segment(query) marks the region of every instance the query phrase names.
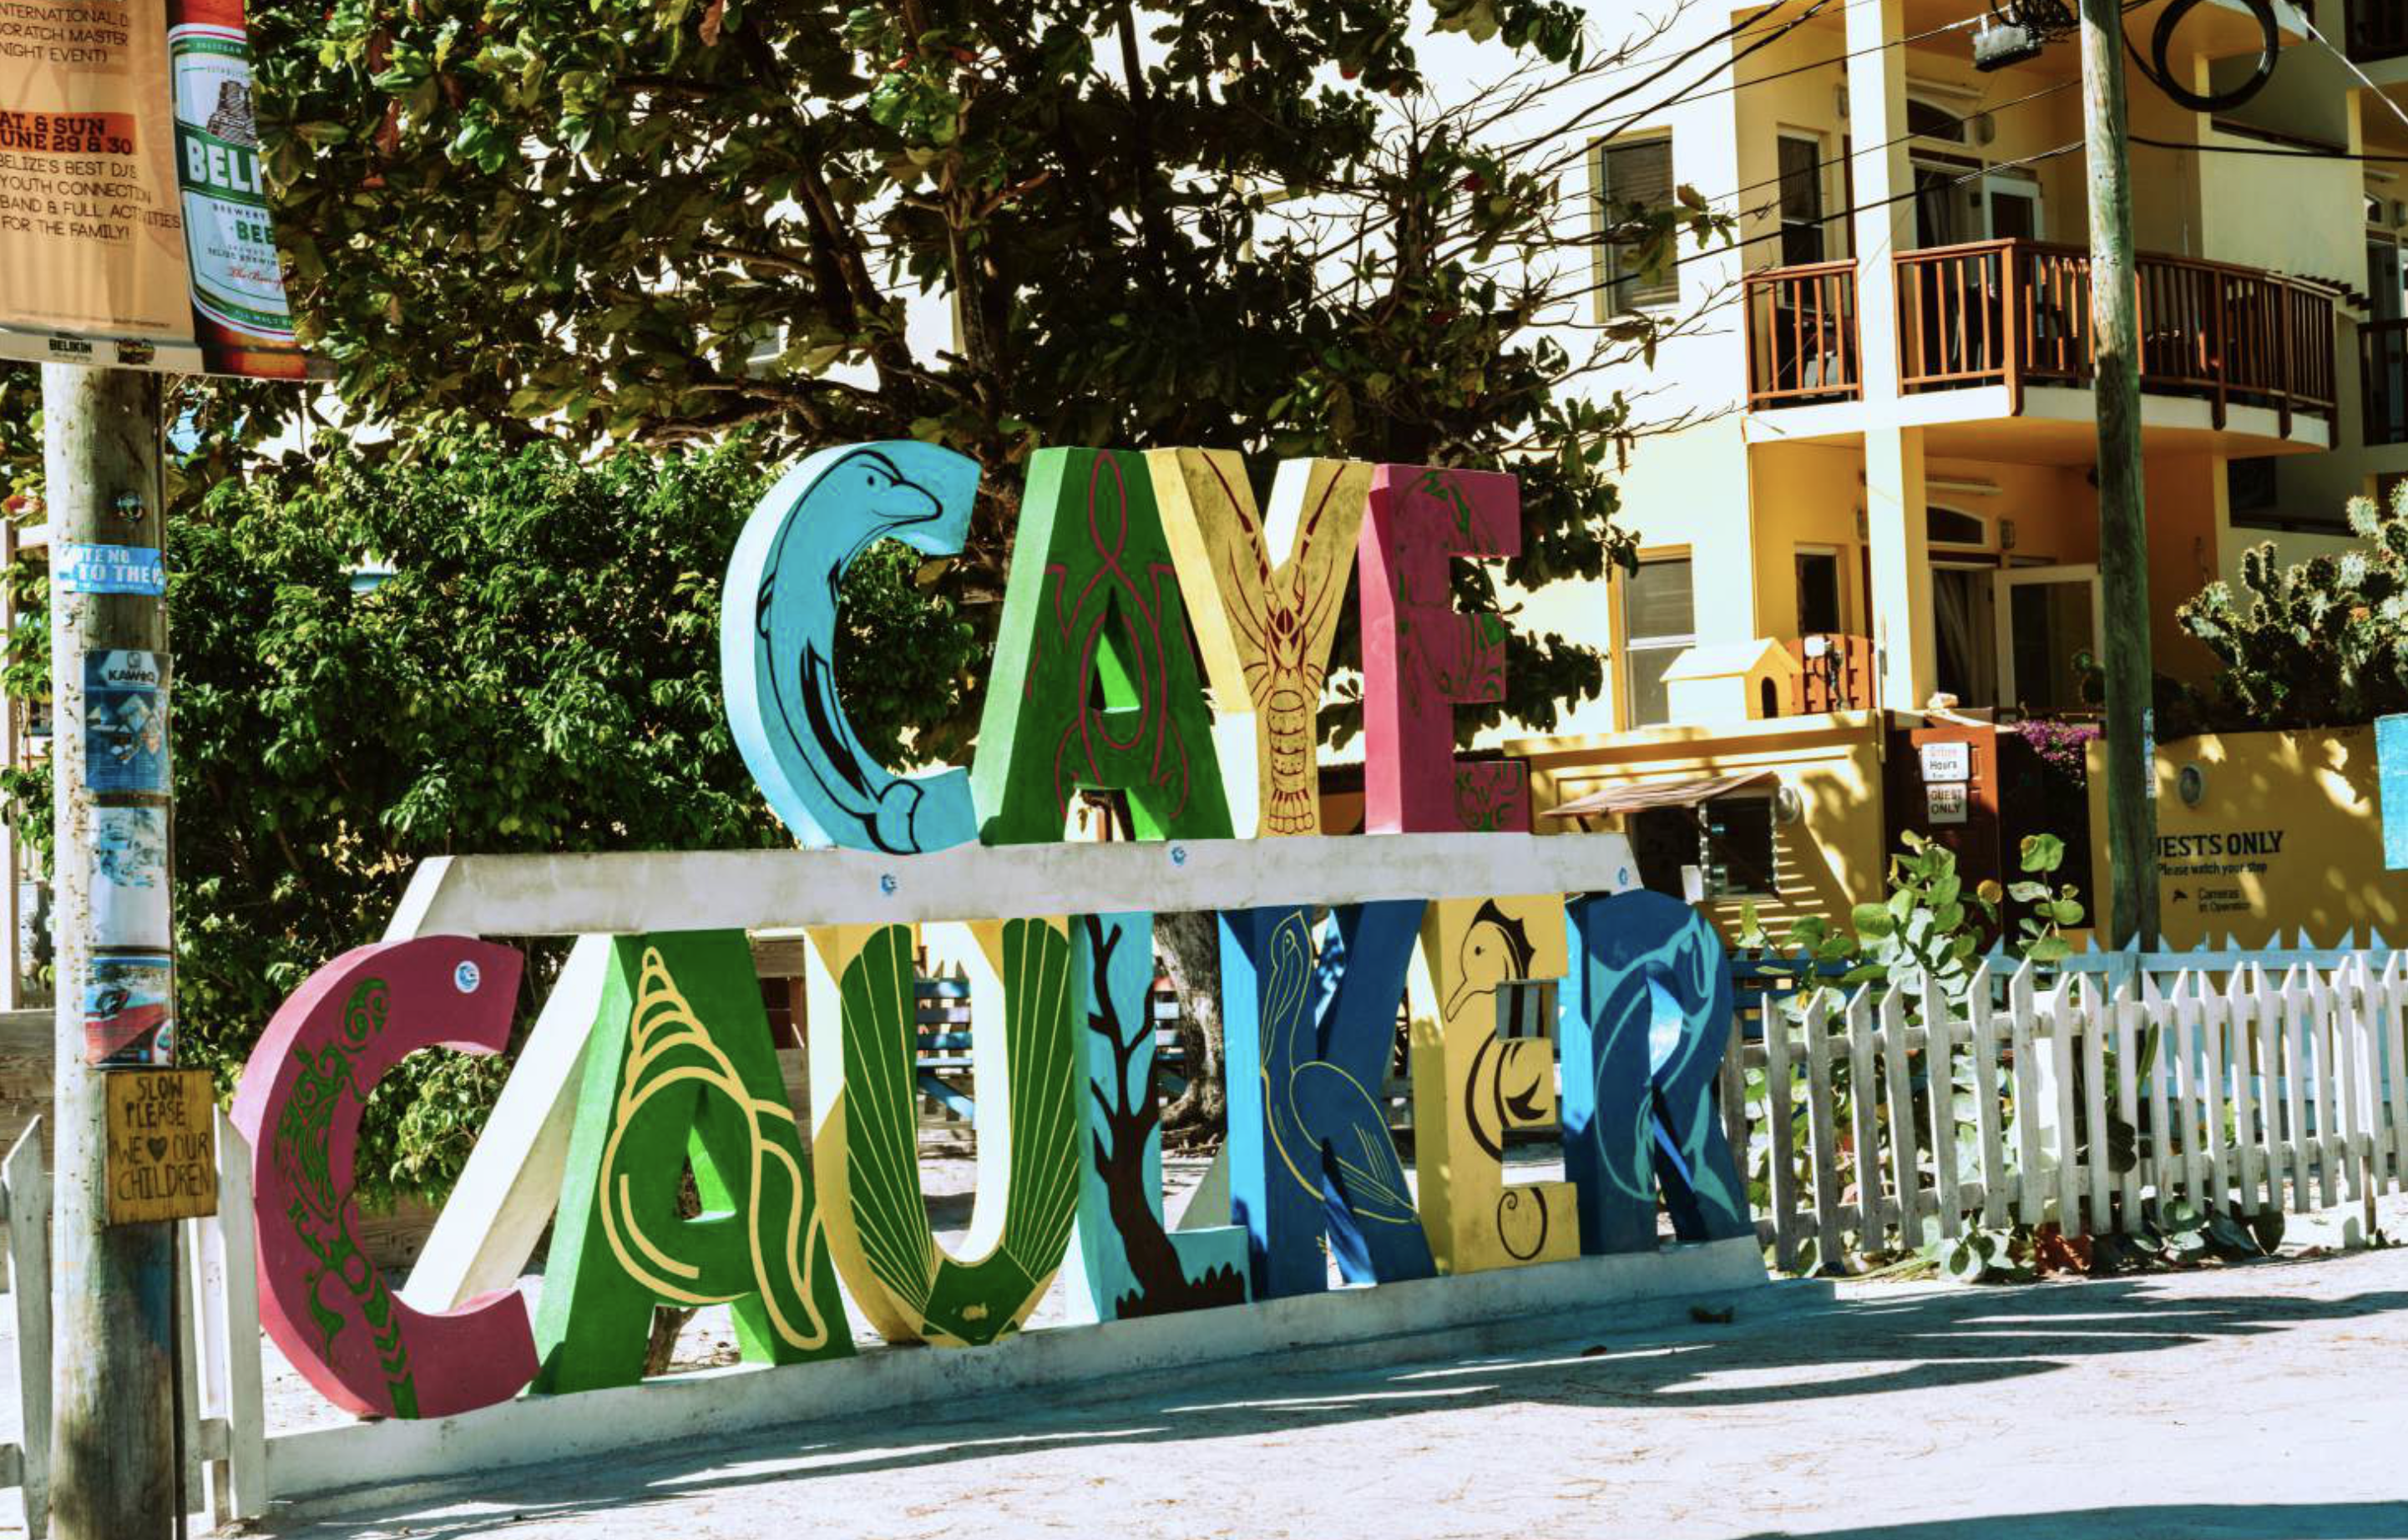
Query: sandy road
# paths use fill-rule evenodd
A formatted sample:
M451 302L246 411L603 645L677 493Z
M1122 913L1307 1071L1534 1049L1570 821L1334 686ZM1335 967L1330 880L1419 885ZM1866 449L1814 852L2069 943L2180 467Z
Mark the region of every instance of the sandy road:
M1727 1540L1848 1534L1890 1540L2366 1540L2408 1534L2408 1250L2144 1278L1979 1289L1855 1284L1792 1308L1756 1295L1729 1325L1682 1324L1627 1333L1569 1322L1546 1341L1471 1360L1428 1348L1412 1362L1353 1361L1210 1379L1154 1378L1075 1397L981 1404L890 1427L770 1429L740 1446L683 1447L493 1476L440 1500L363 1501L339 1517L279 1519L271 1533L297 1540L449 1540L463 1535L613 1540L1044 1535L1411 1540L1482 1536Z

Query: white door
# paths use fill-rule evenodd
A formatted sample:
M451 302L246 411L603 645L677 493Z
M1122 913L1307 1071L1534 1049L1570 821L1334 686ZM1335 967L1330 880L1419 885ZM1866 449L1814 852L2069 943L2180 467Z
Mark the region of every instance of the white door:
M1995 576L1994 602L2000 703L2036 714L2088 710L2079 687L2084 658L2096 666L2103 629L2097 565L2084 564L2002 569Z

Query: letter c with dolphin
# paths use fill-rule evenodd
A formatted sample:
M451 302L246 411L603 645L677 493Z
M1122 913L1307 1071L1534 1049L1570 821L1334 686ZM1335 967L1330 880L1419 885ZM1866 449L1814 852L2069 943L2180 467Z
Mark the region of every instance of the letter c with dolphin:
M843 573L862 552L890 538L933 556L959 553L967 534L980 473L976 461L951 451L913 441L884 441L820 451L791 468L762 499L738 539L722 599L721 667L728 716L738 749L774 811L806 846L836 846L908 855L974 842L977 825L967 770L952 769L921 778L897 777L869 756L844 713L835 684L834 640Z

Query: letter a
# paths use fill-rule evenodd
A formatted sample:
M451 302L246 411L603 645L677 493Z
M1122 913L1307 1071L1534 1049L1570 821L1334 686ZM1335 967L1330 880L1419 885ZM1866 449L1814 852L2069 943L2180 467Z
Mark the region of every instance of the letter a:
M1133 453L1088 449L1048 449L1036 453L1029 472L973 772L984 842L993 845L1059 841L1080 788L1125 789L1139 837L1229 838L1230 819L1211 732L1211 715L1193 662L1185 604L1142 457Z

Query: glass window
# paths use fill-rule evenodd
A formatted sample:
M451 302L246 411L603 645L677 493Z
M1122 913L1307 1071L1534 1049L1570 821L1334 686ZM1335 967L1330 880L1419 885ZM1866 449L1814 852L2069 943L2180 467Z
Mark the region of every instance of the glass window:
M2273 509L2279 501L2276 460L2271 456L2230 458L2226 465L2229 506L2232 513L2255 512Z
M1659 725L1670 720L1664 676L1678 656L1695 643L1691 561L1684 557L1643 562L1625 582L1626 669L1633 726Z
M1669 205L1673 197L1671 141L1668 136L1599 146L1597 161L1598 196L1609 228L1628 219L1632 207L1650 209ZM1644 265L1636 250L1609 243L1601 245L1604 309L1610 313L1675 303L1679 296L1678 276L1666 259Z
M1787 266L1818 263L1826 259L1826 242L1821 140L1809 137L1784 135L1778 140L1779 205L1782 222L1782 262Z
M1799 636L1839 633L1843 629L1840 591L1840 565L1837 554L1800 552L1796 555L1798 626Z
M1771 799L1764 797L1739 797L1709 800L1699 810L1703 828L1705 895L1710 898L1767 897L1776 896L1774 824Z
M1909 95L1906 106L1907 129L1911 136L1964 144L1968 139L1968 124L1965 117L1929 101Z
M1989 532L1987 523L1979 516L1942 505L1928 505L1927 515L1927 540L1934 544L1985 548L1989 546Z

